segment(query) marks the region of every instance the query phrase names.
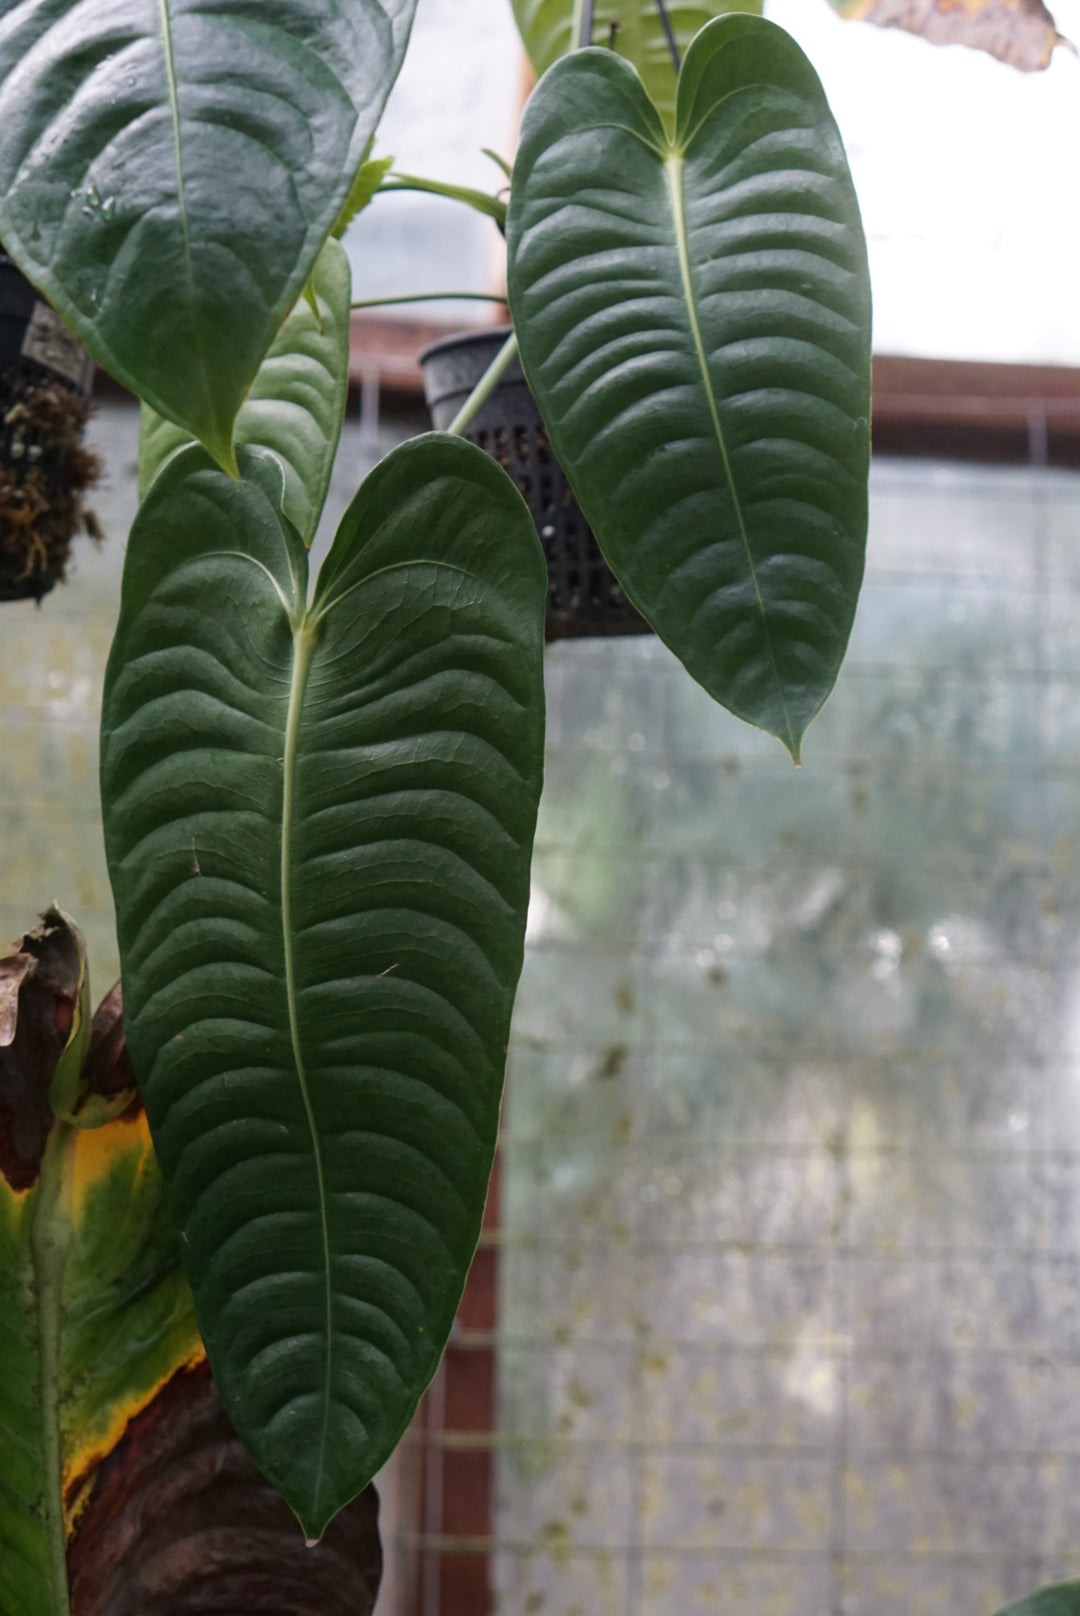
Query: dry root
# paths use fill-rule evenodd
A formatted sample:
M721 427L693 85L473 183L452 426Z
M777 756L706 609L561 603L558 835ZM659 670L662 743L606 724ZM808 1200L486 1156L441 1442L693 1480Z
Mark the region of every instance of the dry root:
M59 382L42 382L12 368L0 368L0 595L41 596L64 576L73 539L81 528L96 539L101 537L95 517L84 509L84 496L101 478L101 458L83 445L82 436L90 411L86 401Z

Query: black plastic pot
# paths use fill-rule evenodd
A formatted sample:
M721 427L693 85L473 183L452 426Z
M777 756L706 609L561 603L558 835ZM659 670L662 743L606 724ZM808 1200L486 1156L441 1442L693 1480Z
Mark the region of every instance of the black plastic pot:
M549 580L546 639L650 633L646 623L629 603L605 561L562 470L551 452L540 414L516 361L465 431L464 436L497 459L517 485L530 508L547 559ZM447 428L510 335L510 327L497 327L441 339L420 353L427 404L436 430Z
M0 600L40 599L63 577L72 539L81 526L94 533L96 525L83 509L82 496L100 474L98 458L83 447L82 434L88 415L94 367L79 342L8 257L0 249Z

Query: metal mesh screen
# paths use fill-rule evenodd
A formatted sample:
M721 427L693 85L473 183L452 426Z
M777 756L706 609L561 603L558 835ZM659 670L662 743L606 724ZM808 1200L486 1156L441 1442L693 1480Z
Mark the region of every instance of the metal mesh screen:
M549 651L550 742L527 963L515 1021L503 1156L495 1334L465 1331L457 1344L494 1364L491 1429L485 1432L482 1397L428 1429L464 1533L436 1514L406 1540L463 1565L485 1555L494 1608L505 1616L676 1616L734 1608L760 1616L988 1615L1009 1597L1080 1568L1080 900L1074 841L1080 784L1080 478L1062 474L894 463L875 468L870 566L849 660L796 773L777 746L718 711L653 640L561 645ZM454 1463L460 1452L489 1453L494 1484L486 1538L460 1501L471 1485ZM446 1574L431 1581L422 1616L480 1610Z
M870 566L850 657L796 774L778 747L716 710L653 640L564 643L549 650L550 744L527 965L516 1018L499 1194L445 1371L383 1491L389 1574L379 1616L556 1616L670 1616L735 1607L756 1616L987 1616L1010 1595L1080 1569L1080 881L1074 847L1080 778L1080 477L894 463L875 467ZM74 581L44 605L1 609L0 928L13 936L50 897L83 919L101 992L116 961L95 802L96 717L125 527L133 506L134 418L112 409L96 425L112 481L95 502L111 541L100 554L83 545ZM339 473L339 504L364 467L351 441Z

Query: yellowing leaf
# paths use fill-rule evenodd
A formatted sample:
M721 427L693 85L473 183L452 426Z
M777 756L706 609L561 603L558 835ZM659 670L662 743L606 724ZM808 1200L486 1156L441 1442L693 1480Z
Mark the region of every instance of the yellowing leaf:
M376 1495L371 1487L343 1511L319 1546L309 1550L295 1517L248 1457L227 1418L209 1373L150 1136L128 1061L119 988L112 989L93 1018L85 1061L62 1095L73 1120L51 1116L47 1098L59 1064L81 1034L77 1015L88 991L85 951L75 926L51 909L40 924L0 956L0 1000L5 1010L5 1042L0 1047L0 1611L5 1616L130 1616L213 1613L227 1608L236 1616L286 1608L296 1616L371 1616L381 1572Z
M288 1611L291 1616L370 1616L381 1577L376 1494L370 1486L335 1519L320 1544L309 1548L294 1516L242 1449L206 1369L178 1373L130 1426L122 1441L98 1469L87 1492L83 1516L68 1551L72 1616L216 1616L223 1611L239 1616Z
M48 1098L60 1064L83 1030L78 1019L89 994L85 953L78 932L58 911L52 910L6 954L0 978L21 978L14 1006L8 1004L13 1036L0 1051L0 1481L0 1609L12 1616L67 1616L66 1545L88 1476L179 1368L201 1363L205 1357L141 1106L124 1092L129 1071L122 1041L117 1042L118 998L111 994L91 1027L83 1076L93 1074L97 1094L83 1094L79 1072L62 1085L64 1105L91 1115L97 1105L125 1104L123 1115L92 1130L54 1116Z

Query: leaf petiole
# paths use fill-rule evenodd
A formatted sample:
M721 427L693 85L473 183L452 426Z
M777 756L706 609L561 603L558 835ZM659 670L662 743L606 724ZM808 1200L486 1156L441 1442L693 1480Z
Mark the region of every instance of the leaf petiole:
M406 304L417 302L446 300L455 301L480 301L498 304L505 304L505 294L485 294L463 291L440 292L407 294L358 300L351 302L351 309L356 310Z
M427 179L423 177L391 171L381 183L379 192L412 191L434 195L461 202L495 221L502 229L505 225L508 204L501 198L471 187L458 186Z
M518 346L516 332L511 334L476 386L447 430L452 435L463 435L467 427L503 379L518 355Z

